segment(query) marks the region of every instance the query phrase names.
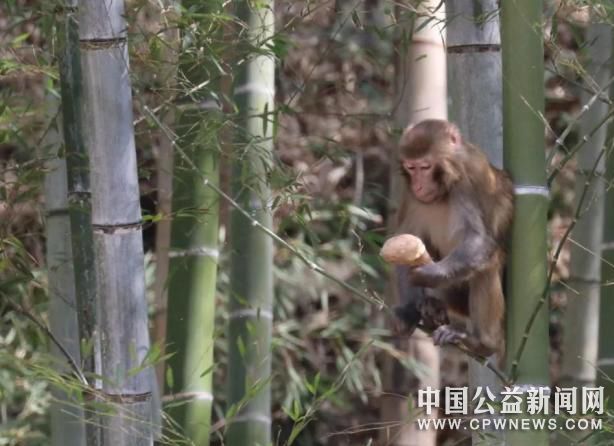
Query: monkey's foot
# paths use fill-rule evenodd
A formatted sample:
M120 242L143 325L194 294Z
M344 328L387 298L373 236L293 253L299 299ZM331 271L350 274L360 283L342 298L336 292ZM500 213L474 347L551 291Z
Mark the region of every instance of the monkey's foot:
M457 344L461 343L466 338L466 334L457 330L453 328L449 325L442 325L435 330L432 335L433 340L436 345L452 344Z

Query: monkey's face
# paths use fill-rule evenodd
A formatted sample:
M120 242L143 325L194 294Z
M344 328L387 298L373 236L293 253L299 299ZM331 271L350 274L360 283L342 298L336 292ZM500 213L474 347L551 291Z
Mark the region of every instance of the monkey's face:
M412 193L418 201L426 204L434 202L442 196L443 186L438 179L437 170L433 159L429 155L414 159L402 159L402 167L408 178L411 188Z

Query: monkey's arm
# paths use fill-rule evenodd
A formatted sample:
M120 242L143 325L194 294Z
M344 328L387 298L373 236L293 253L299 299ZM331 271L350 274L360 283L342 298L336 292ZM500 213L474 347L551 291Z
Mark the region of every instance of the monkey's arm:
M394 308L395 314L404 324L403 331L407 334L411 334L423 318L424 303L426 298L424 288L413 286L409 280L410 268L432 262L426 248L420 239L409 234L401 234L387 240L380 253L384 260L395 265L395 279L399 305ZM432 320L441 319L442 312L445 316L445 310L441 310L440 306L432 306L434 310L428 313Z
M496 246L493 240L478 234L466 235L464 241L458 246L446 257L438 262L411 269L410 274L410 279L413 285L433 288L450 286L468 280L474 272L483 269L488 263L494 252Z
M495 240L487 233L478 209L468 203L465 208L460 210L463 222L460 237L462 241L445 257L441 261L424 265L410 270L410 280L414 285L432 288L449 286L468 280L474 272L482 270L488 266L497 248Z

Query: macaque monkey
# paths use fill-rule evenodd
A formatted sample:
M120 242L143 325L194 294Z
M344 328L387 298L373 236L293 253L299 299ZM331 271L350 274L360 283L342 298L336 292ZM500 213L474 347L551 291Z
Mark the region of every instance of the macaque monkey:
M421 320L440 326L434 327L433 338L436 344L462 343L475 352L487 356L503 350L503 335L504 299L501 281L505 259L505 246L513 214L513 185L507 174L493 166L481 150L463 139L459 130L455 125L444 120L426 120L405 129L400 141L400 163L405 185L397 217L397 233L413 234L423 240L432 261L416 267L397 266L401 305L396 308L396 313L410 333Z

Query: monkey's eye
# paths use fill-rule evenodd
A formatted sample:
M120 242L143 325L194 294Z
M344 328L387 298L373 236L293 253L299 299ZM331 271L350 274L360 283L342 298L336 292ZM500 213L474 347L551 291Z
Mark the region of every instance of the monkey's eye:
M430 165L424 165L420 166L420 168L423 172L424 171L429 170L432 166Z

